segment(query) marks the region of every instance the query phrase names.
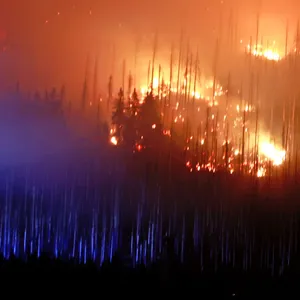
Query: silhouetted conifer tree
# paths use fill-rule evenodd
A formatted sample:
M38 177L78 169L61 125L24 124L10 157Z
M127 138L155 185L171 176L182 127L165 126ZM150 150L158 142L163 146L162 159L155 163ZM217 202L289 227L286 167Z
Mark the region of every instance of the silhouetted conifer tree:
M124 126L126 118L124 111L124 93L122 88L120 88L117 101L116 102L115 110L114 111L112 117L112 123L115 127L116 131L116 135L118 138L122 138L122 133Z
M140 104L139 103L139 99L135 88L132 95L132 101L131 106L132 104L131 110L133 115L135 116L138 112Z
M135 144L137 137L137 125L136 118L134 115L130 115L126 120L125 125L124 123L123 137L125 144L128 145L132 146Z
M128 100L130 100L130 98L132 91L133 81L133 77L130 72L128 79L128 92L127 90L128 94Z
M107 112L109 111L110 105L111 100L112 102L113 92L113 78L111 75L109 78L108 88L108 92L107 107Z
M140 136L143 136L143 140L146 145L157 145L160 141L161 136L162 138L162 129L161 120L157 103L152 93L151 93L146 96L143 104L141 106L139 111L137 120L138 124L138 131Z
M138 137L137 132L138 134L137 126L138 128L138 121L137 123L138 117L139 101L136 89L134 89L132 96L131 106L129 109L129 116L126 118L124 126L123 137L125 144L128 145L132 146L135 144Z

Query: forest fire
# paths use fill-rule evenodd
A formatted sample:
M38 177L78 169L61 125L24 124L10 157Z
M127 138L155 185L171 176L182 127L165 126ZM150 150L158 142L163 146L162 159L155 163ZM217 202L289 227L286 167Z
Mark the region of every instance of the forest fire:
M26 4L8 9L14 15L4 14L5 24L13 35L7 39L0 30L1 95L0 124L0 241L1 267L4 271L24 265L19 259L25 260L32 270L46 271L42 264L48 261L46 253L55 261L50 269L60 271L64 264L59 260L71 260L71 270L95 272L99 266L104 266L100 278L120 281L139 285L149 290L160 284L173 289L174 283L181 289L188 282L186 290L196 288L199 296L213 290L225 292L226 296L218 299L232 297L243 298L245 289L252 295L279 295L274 287L282 287L280 276L287 274L283 281L289 284L299 272L299 249L300 109L300 30L297 30L297 44L292 46L287 27L284 52L281 21L276 17L277 26L271 27L267 19L268 4L263 1L175 1L171 3L138 1L113 3L91 0L88 5L74 1L57 1L43 0L32 6ZM244 279L257 280L260 288L257 293L252 283L244 284ZM266 274L274 279L274 284L262 281ZM253 14L257 9L257 20L250 23ZM64 84L59 91L51 87L58 84ZM272 293L265 293L265 286L272 288ZM243 43L240 37L253 37ZM272 9L280 5L273 0ZM146 277L145 284L137 277ZM45 9L38 13L38 5ZM223 287L215 287L219 281ZM103 287L95 287L102 293Z
M185 79L194 77L191 71L178 85L176 81L171 84L158 77L153 79L153 85L141 87L139 96L135 91L126 101L123 90L120 90L116 110L113 115L110 143L115 146L123 144L133 144L133 153L140 152L146 148L147 141L151 140L156 145L160 135L175 142L184 154L186 166L190 172L227 170L230 174L241 173L263 177L270 172L270 162L272 167L281 167L285 161L286 151L267 141L268 139L258 130L256 107L243 99L239 104L230 99L226 90L215 80L189 81ZM171 86L182 86L179 90Z
M277 147L273 144L265 142L262 142L260 145L260 150L263 155L269 160L273 163L274 166L281 166L284 161L286 156L286 152L284 150L276 148Z
M264 48L262 45L252 46L248 44L246 48L246 52L256 57L264 58L264 59L277 62L281 60L283 58L275 48Z
M158 77L154 77L153 82L153 86L145 84L142 85L140 89L141 99L145 98L148 93L152 92L154 96L158 96L162 98L167 97L170 92L174 94L186 95L191 98L198 100L204 100L208 102L212 105L213 92L215 97L221 97L225 92L222 86L217 82L214 83L214 79L207 79L202 76L194 84L194 78L190 75L186 75L184 79L178 84L174 80L170 85L170 81L167 81L162 78ZM214 105L218 104L216 101Z

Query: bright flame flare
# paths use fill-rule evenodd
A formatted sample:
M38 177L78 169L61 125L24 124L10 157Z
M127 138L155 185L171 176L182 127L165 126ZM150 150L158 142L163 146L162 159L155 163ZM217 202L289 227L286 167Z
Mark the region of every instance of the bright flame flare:
M286 152L284 150L276 148L274 144L263 142L260 146L260 152L268 159L272 162L274 166L278 166L282 164L284 161L286 156Z
M277 62L281 60L281 57L279 53L274 49L269 48L265 49L263 49L262 45L257 45L257 50L255 46L253 48L255 49L250 49L252 48L249 44L247 47L248 54L249 53L251 52L252 55L258 57L262 57L268 60Z

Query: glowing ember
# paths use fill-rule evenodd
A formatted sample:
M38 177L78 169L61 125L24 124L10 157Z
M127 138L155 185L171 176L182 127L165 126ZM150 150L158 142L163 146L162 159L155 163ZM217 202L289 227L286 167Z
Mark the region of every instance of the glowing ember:
M257 177L260 178L265 176L266 172L266 170L262 167L260 167L257 172Z
M140 152L141 150L142 152L143 146L140 144L136 144L135 146L136 150Z
M112 136L110 140L111 144L116 145L114 146L118 145L118 141L116 137L114 136Z

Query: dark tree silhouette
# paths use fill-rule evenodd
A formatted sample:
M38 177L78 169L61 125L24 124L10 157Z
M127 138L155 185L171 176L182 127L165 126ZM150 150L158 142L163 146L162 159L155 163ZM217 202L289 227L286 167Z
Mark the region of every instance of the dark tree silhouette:
M112 102L113 92L113 77L111 76L109 77L108 90L107 106L106 108L108 112L109 111L111 100Z
M125 125L124 123L123 137L125 144L129 146L133 146L135 143L138 137L137 132L137 127L136 116L134 115L130 115L126 120Z
M139 99L136 90L137 89L134 89L131 100L129 109L128 110L128 115L125 121L123 134L123 138L126 145L131 146L135 145L137 141L140 137L138 135L138 125Z
M138 112L140 104L139 105L139 100L138 95L136 90L135 88L132 95L131 110L132 115L136 116Z
M123 137L122 135L124 126L126 119L125 113L124 110L124 93L122 88L120 88L117 101L116 102L116 103L115 109L112 115L112 123L115 127L115 135L120 139L124 138Z
M128 99L130 100L131 93L132 91L133 81L133 77L130 72L128 79Z
M161 122L158 108L157 103L152 93L151 93L146 96L146 97L143 104L141 105L140 114L141 125L152 128L153 123L157 125L155 126L159 126Z
M153 145L159 141L159 139L162 135L162 129L161 120L158 108L157 103L151 92L146 97L143 104L141 106L138 120L138 124L140 135L143 136L145 143Z

